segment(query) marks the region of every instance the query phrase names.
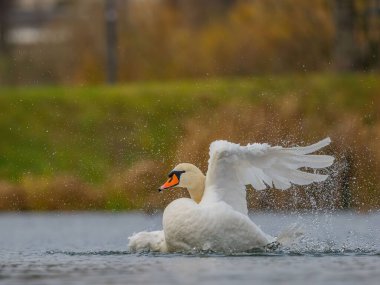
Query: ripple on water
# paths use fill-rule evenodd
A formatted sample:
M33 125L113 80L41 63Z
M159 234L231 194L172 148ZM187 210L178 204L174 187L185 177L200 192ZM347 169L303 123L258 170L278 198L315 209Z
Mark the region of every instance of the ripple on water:
M357 248L353 249L341 248L330 248L322 250L303 250L287 249L265 250L258 250L236 253L220 253L208 251L201 251L183 252L169 253L147 252L132 253L129 251L117 251L113 250L109 251L104 250L98 251L71 251L49 250L45 252L48 255L86 256L122 256L127 255L153 257L174 257L178 256L189 257L242 257L252 257L256 256L258 257L293 256L313 256L317 257L328 256L380 256L380 252L376 250Z
M252 215L252 219L268 233L275 235L285 226L295 222L305 225L305 237L291 247L274 250L256 251L241 253L221 254L209 252L199 252L164 254L158 253L130 253L127 248L128 236L142 230L156 230L161 228L162 215L151 217L134 214L98 214L53 215L49 214L30 215L16 215L6 214L0 215L0 229L8 229L0 233L0 285L27 284L33 285L42 284L52 285L69 284L125 284L126 280L132 284L177 284L181 283L194 284L230 284L238 281L242 284L277 284L281 283L288 284L291 279L293 284L305 284L305 280L313 284L340 283L343 279L345 284L377 284L380 279L380 212L369 215L361 215L346 213L328 216L322 215L286 215L265 213Z
M128 251L109 251L105 250L97 251L69 251L53 250L49 250L45 253L49 255L61 254L71 256L110 256L123 255L127 255L132 254Z

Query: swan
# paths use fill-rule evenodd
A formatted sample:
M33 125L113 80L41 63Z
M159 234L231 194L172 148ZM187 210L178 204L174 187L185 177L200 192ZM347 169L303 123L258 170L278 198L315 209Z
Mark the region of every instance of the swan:
M290 188L292 184L305 185L326 180L328 176L320 174L303 171L299 168L321 169L332 165L334 157L326 155L310 155L314 152L330 144L330 137L305 147L296 147L286 148L279 146L271 146L266 143L261 144L255 143L244 146L226 141L220 140L211 143L209 153L208 170L205 176L198 167L189 163L180 163L169 173L167 181L160 187L159 191L181 187L187 189L191 198L181 198L173 201L165 209L163 215L163 230L150 232L143 231L129 237L129 251L134 252L149 251L166 253L171 252L205 251L228 253L244 252L256 249L264 249L284 243L288 239L292 239L300 233L296 228L290 229L277 238L271 236L263 232L248 216L246 196L246 185L251 185L257 190L263 190L272 187L283 190Z

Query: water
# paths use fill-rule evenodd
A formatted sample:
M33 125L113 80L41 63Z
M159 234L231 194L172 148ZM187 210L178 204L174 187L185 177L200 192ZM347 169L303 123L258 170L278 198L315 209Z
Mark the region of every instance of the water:
M42 214L0 214L0 285L22 284L164 284L306 284L379 284L380 276L380 212L364 215L349 213L329 215L321 214L300 214L294 215L262 213L252 215L252 219L267 232L274 235L287 225L297 222L304 226L305 238L292 248L273 252L244 254L230 256L211 254L182 255L178 254L129 254L127 247L127 237L133 233L145 229L152 230L161 229L161 215L148 216L136 213L112 214L106 213Z

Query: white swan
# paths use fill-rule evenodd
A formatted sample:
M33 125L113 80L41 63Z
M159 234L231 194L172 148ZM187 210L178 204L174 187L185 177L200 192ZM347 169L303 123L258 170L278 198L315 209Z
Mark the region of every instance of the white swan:
M279 243L284 239L289 238L289 230L283 238L275 238L263 232L248 216L245 185L251 185L257 190L263 190L273 186L279 189L288 189L292 184L307 185L311 183L324 181L328 176L319 174L302 171L298 168L305 167L318 169L330 166L334 160L333 156L321 155L309 155L330 143L330 137L310 146L286 148L255 143L243 146L225 141L215 141L210 146L210 154L208 170L206 176L194 165L186 163L179 164L170 172L168 180L159 190L177 187L183 187L187 189L191 197L178 199L170 203L163 212L163 231L141 232L129 237L129 248L131 252L142 251L177 252L200 250L209 250L217 252L243 252L258 248L264 248L269 245ZM290 235L296 235L296 231L291 231Z

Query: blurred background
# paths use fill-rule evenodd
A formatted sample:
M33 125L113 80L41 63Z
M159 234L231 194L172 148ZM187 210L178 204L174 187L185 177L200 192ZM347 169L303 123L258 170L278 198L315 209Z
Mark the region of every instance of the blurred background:
M288 146L309 144L330 135L333 144L322 152L336 155L337 161L328 171L330 179L323 184L283 191L271 190L258 192L248 188L249 206L256 210L286 210L351 209L367 211L380 208L380 143L380 0L131 0L0 0L0 210L119 210L140 209L151 211L162 209L173 199L187 195L185 190L172 190L158 195L156 188L164 182L167 173L179 162L192 162L207 171L208 147L214 139L225 139L244 144L257 141Z

